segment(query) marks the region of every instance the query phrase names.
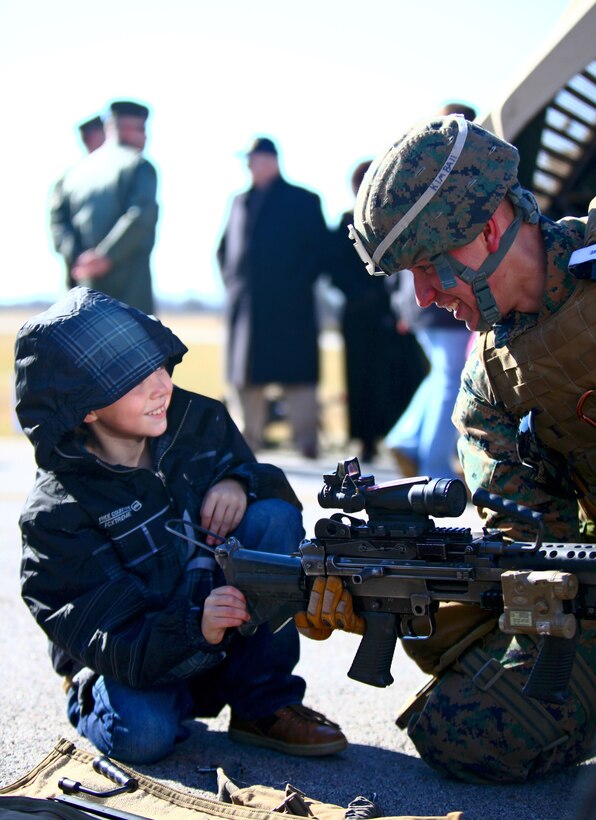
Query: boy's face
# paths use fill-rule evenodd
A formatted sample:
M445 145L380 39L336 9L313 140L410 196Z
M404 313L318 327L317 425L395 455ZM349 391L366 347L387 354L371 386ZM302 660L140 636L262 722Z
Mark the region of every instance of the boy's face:
M156 437L164 433L167 427L167 411L171 398L173 388L172 379L163 365L114 403L102 409L90 412L84 421L93 424L92 432L97 436L104 432L114 438L137 440L141 438Z

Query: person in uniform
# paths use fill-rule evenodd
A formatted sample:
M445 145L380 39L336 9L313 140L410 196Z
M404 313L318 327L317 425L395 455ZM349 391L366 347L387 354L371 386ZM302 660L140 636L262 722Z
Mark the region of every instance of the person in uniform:
M104 144L84 157L67 171L53 197L51 209L51 230L55 248L65 259L68 283L88 286L150 314L154 311L150 263L150 257L154 246L158 209L156 198L157 178L155 168L143 155L146 139L146 123L150 109L138 103L124 100L111 103L111 116L106 124L107 138Z
M99 116L95 116L79 124L78 128L81 140L85 147L88 153L92 153L104 144L106 137L103 119Z
M518 153L516 148L461 116L452 115L427 121L406 134L373 163L358 193L351 236L369 273L411 270L420 307L435 305L449 310L479 336L463 373L453 419L460 433L459 454L470 491L483 488L543 513L546 539L565 541L593 539L596 496L596 358L594 354L596 319L596 283L577 278L569 267L571 254L585 244L586 220L570 218L554 223L540 214L535 198L517 183ZM502 634L490 612L455 603L439 607L436 633L430 640L409 642L411 655L434 680L398 719L426 761L441 772L472 782L527 780L575 762L589 754L594 736L596 708L596 622L581 620L567 701L559 704L543 703L521 692L537 656L537 644L530 636ZM535 539L536 533L507 514L480 509L488 526L504 529L511 538Z
M69 254L69 241L65 227L65 201L63 188L64 182L64 174L56 182L51 192L50 201L50 227L55 249L65 257ZM103 119L99 116L94 116L80 123L77 128L80 139L87 153L91 154L104 144L106 137ZM70 267L67 262L66 269L66 286L70 289L76 284L71 274Z

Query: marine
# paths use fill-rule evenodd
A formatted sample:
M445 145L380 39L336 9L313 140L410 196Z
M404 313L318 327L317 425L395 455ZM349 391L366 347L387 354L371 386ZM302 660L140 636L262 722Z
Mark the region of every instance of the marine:
M594 352L596 284L579 280L567 269L572 253L594 238L586 235L585 219L567 219L555 224L541 214L535 198L517 182L518 149L460 115L434 118L415 127L374 161L359 190L350 235L369 274L387 274L410 269L420 307L435 305L449 310L472 331L478 331L478 341L465 367L453 419L460 434L459 455L470 492L480 487L542 512L545 520L545 538L567 541L593 537L596 481L596 438L593 434L596 373ZM596 715L596 622L582 620L570 685L571 696L562 704L541 703L521 692L538 652L531 637L503 635L493 615L458 603L442 605L437 616L437 634L407 650L421 668L434 678L397 718L426 762L443 773L470 782L521 782L586 758L593 745ZM534 538L535 534L505 513L479 509L487 525L503 529L510 538ZM545 339L552 339L551 356L536 360L535 353L545 350Z

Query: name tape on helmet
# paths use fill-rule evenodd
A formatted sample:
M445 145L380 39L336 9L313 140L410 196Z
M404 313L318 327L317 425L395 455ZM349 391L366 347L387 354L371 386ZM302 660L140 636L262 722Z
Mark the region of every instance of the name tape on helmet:
M375 250L372 258L374 263L378 264L385 252L416 217L440 189L451 172L462 151L468 132L468 124L463 116L456 116L458 131L453 147L446 161L426 190L414 204L391 230Z

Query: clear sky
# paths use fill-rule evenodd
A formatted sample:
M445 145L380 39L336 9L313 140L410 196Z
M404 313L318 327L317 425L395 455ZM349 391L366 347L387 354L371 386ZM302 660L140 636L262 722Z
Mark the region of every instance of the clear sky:
M232 194L248 184L243 152L257 133L276 139L285 176L320 193L327 220L332 227L351 204L349 176L356 163L385 149L410 123L453 98L475 105L481 115L490 111L550 37L569 0L451 0L201 0L0 0L0 80L4 115L0 134L3 192L0 202L1 304L57 297L63 292L63 267L50 245L47 222L49 192L55 179L82 155L75 124L103 110L111 99L134 98L152 107L147 154L159 169L161 214L153 263L156 296L173 300L190 296L217 303L222 295L214 254Z

